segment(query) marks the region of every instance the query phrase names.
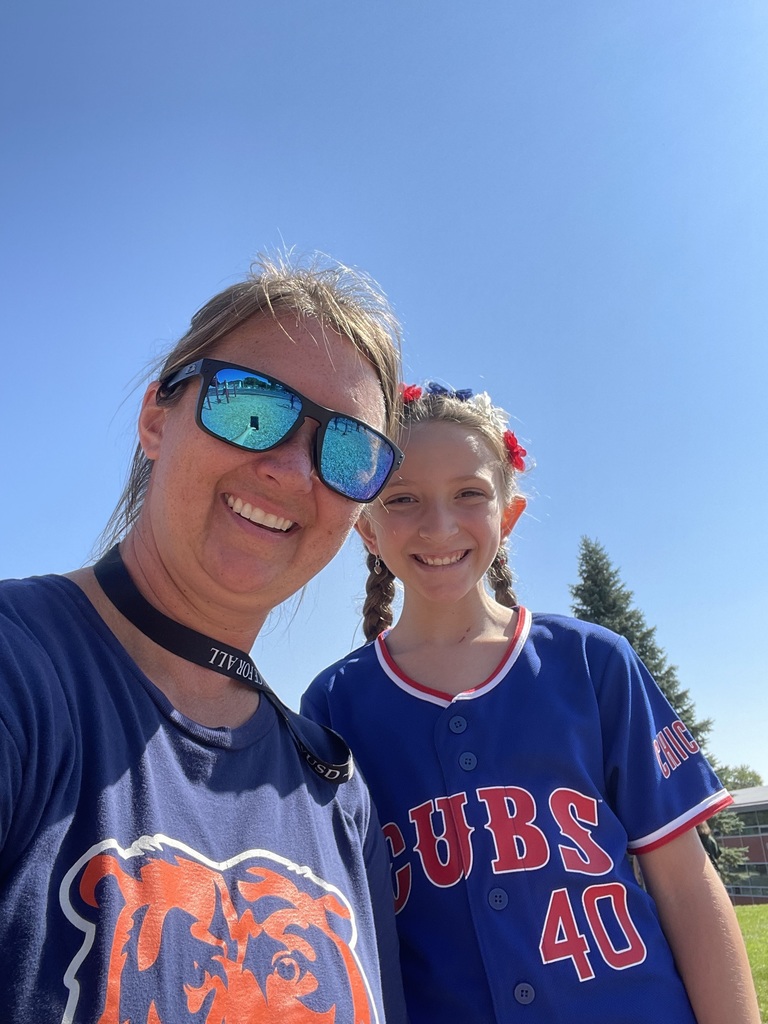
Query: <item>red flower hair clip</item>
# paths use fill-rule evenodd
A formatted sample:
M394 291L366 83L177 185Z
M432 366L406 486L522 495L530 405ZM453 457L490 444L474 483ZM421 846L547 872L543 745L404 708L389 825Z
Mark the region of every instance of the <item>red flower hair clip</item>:
M501 433L509 462L517 472L525 471L525 458L528 452L518 441L515 435L507 426L509 415L502 409L494 406L490 395L484 391L475 395L471 389L455 390L433 381L427 381L423 387L415 384L407 385L403 382L399 386L399 393L404 406L426 397L439 396L460 401L474 407L480 417L488 423L496 437Z
M504 433L503 438L508 454L509 459L515 470L522 472L525 468L524 458L527 454L527 450L520 445L515 435L512 431L507 429Z
M423 393L423 389L417 385L409 385L401 384L400 387L402 400L405 405L409 404L420 399Z

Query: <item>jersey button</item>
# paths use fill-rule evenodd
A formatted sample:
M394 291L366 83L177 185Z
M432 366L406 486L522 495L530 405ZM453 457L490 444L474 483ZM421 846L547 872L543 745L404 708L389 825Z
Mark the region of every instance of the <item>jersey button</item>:
M452 732L456 734L463 733L467 727L467 722L465 718L459 715L454 715L449 721L449 727Z
M471 752L463 752L459 758L459 765L463 770L468 772L474 770L477 764L477 757Z
M514 997L517 1002L522 1005L530 1004L535 998L535 990L530 984L524 983L519 983L514 990Z
M509 898L505 890L501 888L493 888L488 895L488 901L491 907L495 910L502 910L507 906Z

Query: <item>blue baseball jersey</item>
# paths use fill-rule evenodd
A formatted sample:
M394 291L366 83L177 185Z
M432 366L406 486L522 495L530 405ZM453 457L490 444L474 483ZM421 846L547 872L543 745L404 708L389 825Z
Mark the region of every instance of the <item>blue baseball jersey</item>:
M256 1024L405 1023L387 853L360 775L337 787L316 776L300 755L282 720L267 699L240 728L206 728L181 715L132 661L80 590L66 578L48 577L0 584L0 947L3 953L0 1019L18 1024L123 1024L170 1024L249 1021ZM307 722L317 754L324 757L325 732Z
M319 674L303 697L302 712L338 731L347 740L371 790L389 847L408 1010L412 1024L495 1022L622 1024L693 1024L695 1018L650 897L636 880L628 853L650 851L731 803L689 732L625 639L590 623L520 610L517 632L497 670L484 684L453 697L407 679L388 654L385 634Z

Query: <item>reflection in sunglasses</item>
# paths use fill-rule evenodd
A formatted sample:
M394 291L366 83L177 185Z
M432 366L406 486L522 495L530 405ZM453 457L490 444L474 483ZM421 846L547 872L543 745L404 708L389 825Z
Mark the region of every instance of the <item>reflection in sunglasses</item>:
M271 447L294 425L300 411L300 404L294 396L286 393L246 387L234 387L232 380L222 387L214 379L205 399L201 417L206 427L223 438L256 450Z

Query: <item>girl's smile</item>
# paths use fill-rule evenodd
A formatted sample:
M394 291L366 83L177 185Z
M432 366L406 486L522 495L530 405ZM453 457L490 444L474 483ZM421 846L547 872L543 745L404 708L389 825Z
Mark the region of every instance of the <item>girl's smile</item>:
M413 556L419 562L427 566L434 567L441 567L455 564L464 558L468 552L463 550L450 555L442 557L417 554Z

